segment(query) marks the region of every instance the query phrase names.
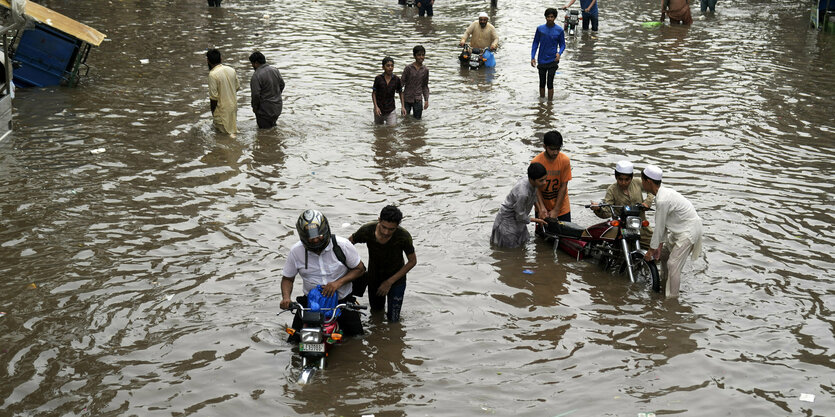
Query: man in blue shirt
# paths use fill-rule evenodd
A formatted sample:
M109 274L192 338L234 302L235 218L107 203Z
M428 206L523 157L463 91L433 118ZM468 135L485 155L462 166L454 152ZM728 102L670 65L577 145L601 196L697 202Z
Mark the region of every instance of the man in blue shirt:
M582 27L584 31L589 29L589 22L591 22L591 31L598 31L598 13L597 0L580 0L580 4L582 11ZM576 0L570 0L568 4L562 9L568 9Z
M553 80L558 67L561 54L564 52L566 46L563 28L554 23L559 12L554 8L547 8L545 12L546 23L538 27L533 40L531 54L531 66L538 68L540 81L539 88L541 98L545 96L545 88L547 83L549 101L553 99ZM538 60L538 66L536 57L537 49L539 49Z

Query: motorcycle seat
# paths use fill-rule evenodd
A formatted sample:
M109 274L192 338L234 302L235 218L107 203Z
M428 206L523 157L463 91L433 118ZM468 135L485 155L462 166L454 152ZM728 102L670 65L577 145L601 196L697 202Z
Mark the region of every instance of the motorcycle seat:
M546 229L547 233L552 235L579 238L582 236L585 230L586 229L575 223L549 219Z

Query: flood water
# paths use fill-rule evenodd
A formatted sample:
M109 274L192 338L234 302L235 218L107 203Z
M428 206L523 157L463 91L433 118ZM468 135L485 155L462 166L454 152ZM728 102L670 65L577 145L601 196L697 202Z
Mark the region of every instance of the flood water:
M227 0L221 9L207 9L205 1L50 1L41 3L101 30L109 39L89 55L90 73L78 88L18 89L15 101L15 132L0 144L0 322L0 416L481 416L633 416L651 411L657 415L835 416L835 342L832 216L835 145L835 37L809 30L806 3L769 0L720 1L716 17L702 18L695 3L693 27L642 28L641 23L658 17L656 1L623 0L601 3L600 32L570 39L557 76L554 102L539 100L536 71L529 66L530 42L548 1L503 1L493 10L487 0L438 0L431 20L390 0ZM581 205L602 198L617 159L662 166L667 184L691 199L705 224L704 255L686 266L679 300L650 294L590 262L576 261L536 239L521 250L492 250L488 241L497 207L540 147L541 134L551 129L562 131L574 174L569 186L573 221L586 226L599 220ZM300 362L282 329L291 317L277 314L285 254L297 240L293 223L305 208L323 210L337 234L346 237L388 203L399 204L416 245L418 264L410 273L401 324L390 324L378 316L366 317L367 335L334 348L327 369L306 386L296 385ZM432 95L422 121L407 120L392 128L373 126L370 88L384 55L393 56L399 74L417 43L426 46ZM213 132L208 107L205 50L217 46L242 80L237 138ZM259 132L249 105L250 53L257 48L282 72L287 84L278 128ZM458 39L480 11L488 11L502 39L494 71L468 72L457 67ZM799 400L803 393L816 395L813 403Z

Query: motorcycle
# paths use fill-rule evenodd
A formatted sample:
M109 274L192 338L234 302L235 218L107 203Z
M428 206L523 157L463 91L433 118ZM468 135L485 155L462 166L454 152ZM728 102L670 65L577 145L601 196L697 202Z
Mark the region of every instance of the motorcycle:
M565 33L569 36L575 36L577 26L582 18L580 14L579 10L573 9L569 10L563 9L565 11L564 26L563 28Z
M339 304L332 308L322 308L315 310L303 307L299 303L293 302L287 310L300 318L303 327L298 331L288 325L285 329L289 335L299 334L298 351L302 359L302 371L297 381L301 385L307 384L317 370L324 370L326 363L326 359L332 346L342 343L343 336L336 319L340 310L359 311L368 307L353 303L347 303Z
M661 292L659 273L654 261L644 260L645 251L640 248L640 234L642 226L648 226L648 222L640 217L642 211L650 210L639 204L620 206L600 203L593 206L611 210L612 215L611 219L586 228L570 222L562 222L555 219L547 219L548 225L542 230L547 239L554 239L554 249L558 248L575 257L578 261L586 257L601 259L607 270L612 269L620 273L627 272L632 283L638 282L650 286L652 291ZM616 214L614 209L621 209L620 216ZM593 208L591 204L585 208Z
M491 66L495 65L495 61L492 57L492 53L486 48L472 48L467 44L463 44L462 51L459 56L459 60L462 67L468 68L474 70L487 66Z

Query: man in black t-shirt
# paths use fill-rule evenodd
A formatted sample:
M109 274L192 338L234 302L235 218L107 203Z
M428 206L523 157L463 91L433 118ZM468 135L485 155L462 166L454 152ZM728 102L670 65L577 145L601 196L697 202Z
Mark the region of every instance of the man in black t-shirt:
M371 311L382 311L386 306L387 301L386 316L389 322L399 322L406 285L406 275L417 263L416 255L411 236L405 229L399 226L403 216L402 212L395 206L389 205L382 209L378 221L369 223L360 227L349 239L353 243L366 243L368 247L369 259L368 272L353 283L353 294L359 298L363 295L367 285L369 292L368 296ZM408 262L404 262L404 254Z

